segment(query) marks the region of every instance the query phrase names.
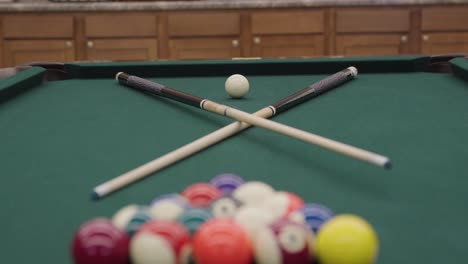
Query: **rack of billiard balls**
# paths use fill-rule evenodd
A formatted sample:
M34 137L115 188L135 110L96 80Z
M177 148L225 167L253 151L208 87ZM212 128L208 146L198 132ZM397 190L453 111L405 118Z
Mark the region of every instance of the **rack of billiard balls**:
M122 264L132 263L137 264L155 263L174 264L190 263L211 264L220 263L231 264L249 264L253 262L260 264L285 263L303 264L317 262L324 264L358 263L365 264L373 263L377 257L378 245L377 237L371 225L362 218L354 215L334 215L332 211L323 205L312 203L306 203L298 196L288 191L276 191L267 183L256 181L244 181L240 176L233 174L224 174L213 177L210 181L191 184L180 193L166 194L157 197L147 205L129 205L120 209L110 218L95 218L84 223L75 232L71 245L71 254L75 264L105 264L109 263Z

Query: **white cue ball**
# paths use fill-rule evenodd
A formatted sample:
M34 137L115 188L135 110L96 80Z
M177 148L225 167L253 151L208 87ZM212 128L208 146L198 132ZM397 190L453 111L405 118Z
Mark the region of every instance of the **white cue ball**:
M233 74L235 75L232 75L226 80L225 85L225 89L228 95L233 98L240 98L244 96L248 93L249 89L249 83L247 79L247 78L242 75L238 74Z

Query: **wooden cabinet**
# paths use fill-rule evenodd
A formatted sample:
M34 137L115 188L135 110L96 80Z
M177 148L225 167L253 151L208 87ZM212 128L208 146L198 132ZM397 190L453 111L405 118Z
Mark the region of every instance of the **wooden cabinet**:
M124 61L154 60L158 58L158 43L157 38L158 34L157 27L157 16L154 14L120 14L108 14L88 15L84 18L85 46L86 60L101 60Z
M295 11L259 11L251 14L251 27L250 29L252 37L251 42L251 55L257 57L300 57L321 56L325 55L324 48L324 10L304 11L293 10Z
M427 54L432 55L436 54L453 53L468 53L468 32L464 33L427 33L423 34L421 38L422 42L421 48L423 54Z
M195 12L183 12L169 13L168 18L169 58L174 59L216 59L238 57L241 55L241 45L240 34L241 30L240 21L240 14L237 12L214 12L199 11Z
M422 21L421 26L422 30L421 39L421 53L426 54L461 53L468 53L468 7L449 8L445 7L434 7L430 8L424 8L422 11Z
M407 53L407 42L408 40L406 35L394 34L359 34L357 35L341 35L336 37L336 53L345 56L376 56L395 55Z
M71 40L6 40L4 43L4 66L16 66L32 62L44 61L65 62L75 61L75 57L74 42Z
M158 58L157 54L157 41L154 39L149 39L145 38L141 39L130 39L124 38L122 39L99 39L89 40L86 42L87 60L101 60L124 61L137 61L154 60Z
M352 56L394 55L409 53L409 43L416 40L410 39L410 17L409 10L403 9L386 9L382 10L377 8L357 9L341 9L336 11L336 40L335 55Z
M194 10L183 10L80 12L5 12L0 14L0 67L7 67L35 61L67 61L84 60L139 61L162 59L227 59L235 57L312 57L329 55L356 56L372 56L410 54L468 53L468 4L440 5L327 7Z
M3 42L3 66L14 66L36 61L56 61L65 62L75 60L74 23L73 16L57 15L9 15L4 17L2 22Z

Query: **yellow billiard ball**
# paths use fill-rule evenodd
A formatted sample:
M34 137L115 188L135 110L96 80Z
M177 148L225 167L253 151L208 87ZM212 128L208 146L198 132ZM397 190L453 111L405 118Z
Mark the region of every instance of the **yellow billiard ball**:
M317 234L315 247L317 256L322 264L371 264L375 262L378 251L378 239L376 234L372 227L367 221L360 217L348 214L338 215L323 224Z

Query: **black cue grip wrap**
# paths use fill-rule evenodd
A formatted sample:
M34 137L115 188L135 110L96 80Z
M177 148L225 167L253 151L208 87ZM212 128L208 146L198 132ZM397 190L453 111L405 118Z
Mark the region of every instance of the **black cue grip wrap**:
M198 97L193 96L182 92L171 89L161 84L154 82L136 76L130 75L122 72L118 72L116 76L118 82L125 85L129 87L149 94L154 95L170 98L179 102L190 105L195 107L200 108L200 104L203 99Z
M334 74L299 91L294 94L287 97L270 106L270 107L274 108L274 114L286 111L286 110L307 100L312 97L319 95L340 85L354 78L357 74L357 69L354 67L350 67Z

